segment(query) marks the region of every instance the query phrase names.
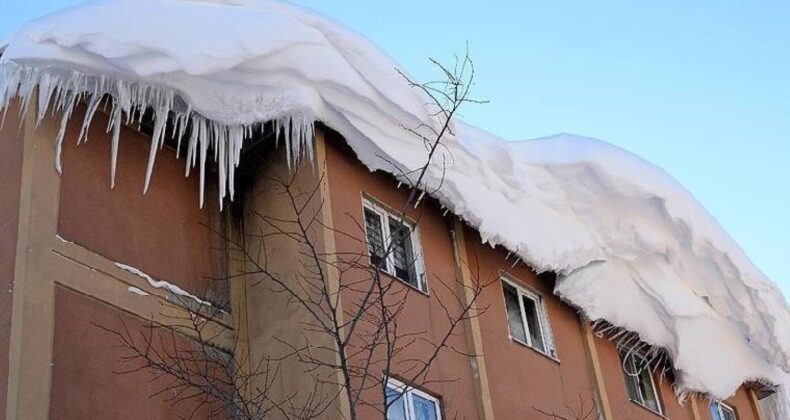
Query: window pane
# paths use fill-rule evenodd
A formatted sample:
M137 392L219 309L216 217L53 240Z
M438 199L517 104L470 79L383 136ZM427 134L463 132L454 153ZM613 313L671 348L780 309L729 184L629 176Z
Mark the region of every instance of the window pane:
M710 411L712 419L715 420L724 420L720 414L719 407L717 403L711 403L709 406Z
M658 402L656 396L652 374L650 367L643 364L639 377L640 389L644 399L643 404L656 412L660 411Z
M403 395L398 391L391 388L387 388L387 402L388 406L387 413L387 420L406 420L405 399Z
M638 383L639 381L638 370L634 362L634 357L630 354L626 355L624 352L620 352L621 360L625 357L624 366L623 366L628 395L630 399L643 405L644 402L640 392Z
M541 351L545 351L545 345L542 336L541 327L538 310L537 303L533 300L525 296L522 296L526 318L528 324L528 328L533 347Z
M390 217L389 224L392 243L392 254L396 277L406 281L418 287L414 266L414 254L411 241L411 231L409 227Z
M423 398L416 394L412 394L412 399L414 407L415 420L437 420L436 411L437 411L436 402Z
M377 265L382 261L384 250L384 245L381 218L378 214L366 208L364 211L365 217L366 228L368 248L371 264ZM387 269L383 265L382 269Z
M736 420L736 417L734 411L733 411L727 407L723 406L721 406L722 410L722 420Z
M503 287L510 333L512 337L523 342L527 341L522 319L518 298L518 294L515 287L503 281Z
M720 403L714 403L709 404L711 415L713 420L737 420L734 411L730 408Z

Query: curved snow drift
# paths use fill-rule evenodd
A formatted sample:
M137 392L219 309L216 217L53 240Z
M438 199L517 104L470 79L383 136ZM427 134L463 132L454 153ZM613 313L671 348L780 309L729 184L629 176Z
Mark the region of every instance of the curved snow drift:
M555 292L594 319L605 319L615 325L638 333L647 343L665 348L674 361L679 396L689 391L705 392L720 400L730 396L742 382L752 380L781 382L782 370L790 370L790 312L780 291L751 262L696 200L661 169L617 147L597 140L569 135L510 143L472 126L456 123L456 135L431 165L427 181L434 186L447 172L441 188L435 195L444 205L479 230L485 241L507 247L539 271L554 270L560 274ZM38 86L40 102L63 110L68 120L76 98L89 99L88 124L102 94L113 95L116 105L111 112L115 164L119 127L125 119L139 118L139 108L153 107L157 116L148 174L164 138L164 119L172 111L181 131L189 124L194 128L186 144L189 166L199 166L202 174L210 144L220 164L220 197L233 193L233 167L238 163L243 139L256 123L273 121L284 131L291 158L310 154L313 121L321 121L341 133L367 167L397 173L422 166L426 157L422 143L401 128L433 123L423 97L396 72L397 64L366 39L341 25L297 7L265 0L104 0L80 6L32 22L10 37L0 62L0 108L18 94L28 102Z

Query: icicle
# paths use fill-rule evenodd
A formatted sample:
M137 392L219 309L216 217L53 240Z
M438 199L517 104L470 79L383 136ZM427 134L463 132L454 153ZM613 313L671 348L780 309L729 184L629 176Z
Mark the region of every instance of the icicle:
M200 142L200 168L199 166L200 174L200 208L203 208L205 192L205 165L208 149L209 142L208 135L208 130L206 126L206 120L201 119L200 129L200 133L197 140Z
M190 173L190 169L195 166L195 156L197 147L199 132L199 120L193 120L191 124L191 130L190 137L187 148L186 167L185 176L188 177Z
M37 112L36 125L40 125L44 118L50 102L53 93L56 87L54 82L53 84L49 75L45 74L39 84L38 108Z
M155 120L154 129L151 141L144 185L143 194L146 194L149 188L157 151L161 147L159 143L164 143L165 131L167 119L167 110L161 108L155 109Z
M67 101L64 108L60 126L55 141L55 167L58 174L62 174L62 162L61 158L62 150L62 145L64 138L67 125L76 102L75 93L72 91L67 94L63 95L65 97L60 101Z
M223 204L223 197L225 196L227 175L226 173L227 169L226 162L226 145L224 141L218 141L218 147L215 148L215 153L219 154L218 155L219 171L219 186L218 190L219 194L219 200L220 210L222 210Z
M77 142L78 145L83 142L87 142L87 138L89 127L96 112L101 102L101 97L98 93L90 94L90 100L86 110L86 112L80 132Z
M423 190L416 201L414 205L415 210L419 205L425 194L425 191Z
M111 189L114 189L115 183L116 174L117 166L117 161L121 128L122 122L121 110L119 109L112 114L113 126L113 131L111 143Z

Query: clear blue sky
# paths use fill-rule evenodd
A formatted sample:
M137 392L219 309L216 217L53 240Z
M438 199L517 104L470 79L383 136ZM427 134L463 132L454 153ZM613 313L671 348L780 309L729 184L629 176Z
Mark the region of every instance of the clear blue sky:
M562 131L601 138L630 150L662 166L696 195L765 273L790 294L790 42L790 2L766 0L756 1L566 1L538 2L498 0L494 2L402 0L389 2L322 0L296 0L354 28L379 44L420 80L434 75L426 57L446 58L469 43L478 71L477 96L491 100L490 104L466 109L464 119L511 139L534 138ZM68 0L0 0L0 38L22 21L78 1Z

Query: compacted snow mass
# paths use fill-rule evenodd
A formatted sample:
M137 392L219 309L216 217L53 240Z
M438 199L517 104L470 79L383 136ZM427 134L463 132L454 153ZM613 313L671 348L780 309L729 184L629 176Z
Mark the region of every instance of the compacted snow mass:
M27 105L38 94L40 120L49 106L62 111L64 128L78 99L89 103L83 133L104 95L111 95L112 169L115 173L120 127L142 108L151 107L156 115L146 186L147 190L156 155L164 141L166 116L171 115L180 130L191 127L183 146L189 167L198 167L202 181L207 155L215 155L220 173L219 199L233 195L233 169L239 162L243 141L258 123L272 122L283 135L290 159L312 158L313 123L319 121L342 134L369 170L384 170L397 175L424 165L427 157L422 142L402 127L438 126L424 95L405 81L394 61L365 38L342 25L304 9L275 1L255 0L110 0L89 3L29 22L0 45L0 107L5 108L16 95ZM537 140L507 141L480 129L456 121L454 132L428 169L425 189L442 185L434 195L446 207L479 230L485 242L506 247L537 270L558 272L555 293L580 309L591 320L605 320L617 327L636 332L644 342L667 351L676 369L676 391L681 398L689 392L703 392L715 399L730 397L744 380L781 384L790 370L790 311L779 289L760 272L691 194L659 168L626 151L598 140L565 134ZM55 140L59 150L64 129Z

